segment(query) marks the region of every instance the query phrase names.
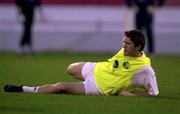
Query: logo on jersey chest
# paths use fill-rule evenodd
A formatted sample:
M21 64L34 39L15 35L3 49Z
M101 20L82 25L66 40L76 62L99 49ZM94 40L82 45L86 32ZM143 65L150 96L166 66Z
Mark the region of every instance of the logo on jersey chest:
M129 62L128 61L124 61L122 64L123 68L128 69L129 69ZM115 59L113 67L116 68L118 68L119 64L119 62L120 61L116 60Z
M129 63L130 62L126 61L124 62L123 62L122 66L124 67L122 68L129 69Z

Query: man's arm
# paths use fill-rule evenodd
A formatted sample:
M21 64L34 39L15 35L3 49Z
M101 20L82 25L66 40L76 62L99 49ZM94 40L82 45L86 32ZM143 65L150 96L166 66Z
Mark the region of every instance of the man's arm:
M47 17L45 15L44 9L42 4L42 0L36 0L36 8L38 12L39 15L38 16L40 17L40 21L45 22L47 21Z
M142 93L131 93L127 91L121 91L119 94L119 96L153 96L151 95L150 95L148 91L146 91Z

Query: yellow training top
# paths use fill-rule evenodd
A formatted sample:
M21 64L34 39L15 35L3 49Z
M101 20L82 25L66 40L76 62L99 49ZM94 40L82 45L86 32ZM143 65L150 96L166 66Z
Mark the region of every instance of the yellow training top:
M124 51L124 49L121 49L118 53L106 62L99 62L96 64L94 72L95 80L100 89L102 90L105 95L111 95L118 94L120 91L125 90L130 92L135 90L136 88L137 87L133 87L131 83L132 77L136 72L145 66L150 66L151 64L151 62L149 58L145 56L145 55L143 52L144 56L142 57L135 57L125 56L123 55Z

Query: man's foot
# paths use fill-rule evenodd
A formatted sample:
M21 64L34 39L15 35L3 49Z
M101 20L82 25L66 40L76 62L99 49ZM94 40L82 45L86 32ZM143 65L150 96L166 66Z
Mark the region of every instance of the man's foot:
M23 90L22 86L9 85L5 85L4 87L4 91L7 92L23 92Z

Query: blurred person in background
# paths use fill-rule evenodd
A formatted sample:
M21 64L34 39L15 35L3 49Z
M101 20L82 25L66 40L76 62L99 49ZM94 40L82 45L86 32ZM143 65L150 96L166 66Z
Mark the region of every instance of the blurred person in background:
M135 13L135 23L136 29L138 29L142 31L146 32L148 47L147 50L149 55L153 56L155 53L155 49L154 44L155 46L154 37L153 25L154 19L154 13L157 7L161 7L164 3L164 0L125 0L125 4L129 7L134 9Z
M27 50L27 53L31 55L31 54L35 53L33 51L32 45L33 47L32 40L32 29L34 21L34 14L35 8L40 6L41 5L41 1L39 0L16 0L16 4L18 9L20 21L22 21L23 25L23 32L21 38L21 40L19 44L20 47L19 52L20 55L24 55L26 52Z

